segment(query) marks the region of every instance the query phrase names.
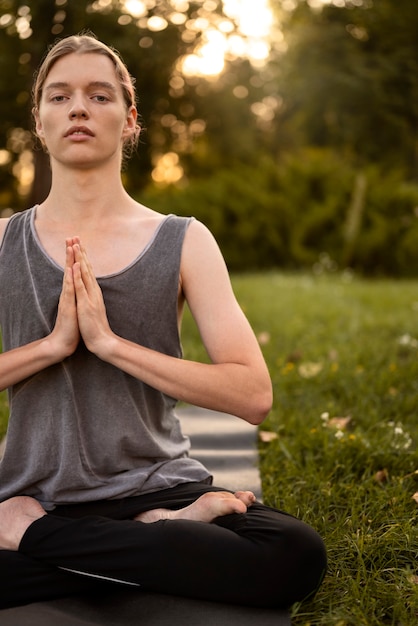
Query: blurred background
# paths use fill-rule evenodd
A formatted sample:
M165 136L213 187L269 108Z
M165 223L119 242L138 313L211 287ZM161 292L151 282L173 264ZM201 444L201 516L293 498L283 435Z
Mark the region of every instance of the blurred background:
M119 50L137 84L139 109L144 130L136 153L122 171L126 188L137 200L162 212L197 216L214 232L231 270L312 269L318 273L344 270L370 276L417 277L418 265L418 5L413 0L146 0L0 0L0 214L5 216L41 201L48 193L50 178L48 159L33 139L31 113L31 90L34 74L48 46L60 37L91 29L101 40Z

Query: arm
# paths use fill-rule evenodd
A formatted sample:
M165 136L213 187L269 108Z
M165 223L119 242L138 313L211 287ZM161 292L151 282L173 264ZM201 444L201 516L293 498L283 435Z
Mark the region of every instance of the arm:
M53 330L50 335L15 349L0 354L0 391L38 372L55 363L59 362L74 352L79 342L79 332L76 312L75 293L72 274L72 266L74 262L73 250L71 245L67 245L66 265L64 273L63 285L58 307L57 319ZM71 244L72 240L66 243Z
M101 294L84 250L79 246L75 245L74 281L76 290L79 327L87 347L99 357L133 376L171 396L195 405L234 414L251 423L259 424L271 408L272 394L269 374L256 339L234 296L225 264L218 247L209 231L200 222L193 222L189 228L184 242L181 267L181 287L195 319L212 364L205 364L179 359L145 348L115 335L109 327Z

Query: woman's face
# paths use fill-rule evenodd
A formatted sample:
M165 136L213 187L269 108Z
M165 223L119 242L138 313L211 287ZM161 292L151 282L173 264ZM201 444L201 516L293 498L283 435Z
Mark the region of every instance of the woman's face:
M133 106L127 109L113 63L107 56L97 53L88 53L78 54L72 53L59 59L52 67L44 83L39 109L35 114L37 134L49 152L52 166L55 162L74 168L90 169L112 161L120 168L123 143L136 131L136 110Z

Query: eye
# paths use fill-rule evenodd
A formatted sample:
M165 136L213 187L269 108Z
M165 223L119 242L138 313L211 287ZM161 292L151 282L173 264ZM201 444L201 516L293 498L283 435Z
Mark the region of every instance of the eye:
M97 94L92 97L92 99L96 100L97 102L104 103L109 101L109 98L106 96L102 94Z
M55 96L51 96L51 101L54 102L63 102L66 98L66 96L62 95L53 95Z

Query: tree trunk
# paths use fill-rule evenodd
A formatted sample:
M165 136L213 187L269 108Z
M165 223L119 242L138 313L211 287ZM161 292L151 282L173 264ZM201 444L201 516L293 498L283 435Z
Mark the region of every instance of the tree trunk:
M345 267L349 266L353 259L357 239L360 232L365 205L367 188L367 178L363 172L359 172L356 176L354 183L353 191L350 205L348 210L344 233L345 246L343 254L343 261Z

